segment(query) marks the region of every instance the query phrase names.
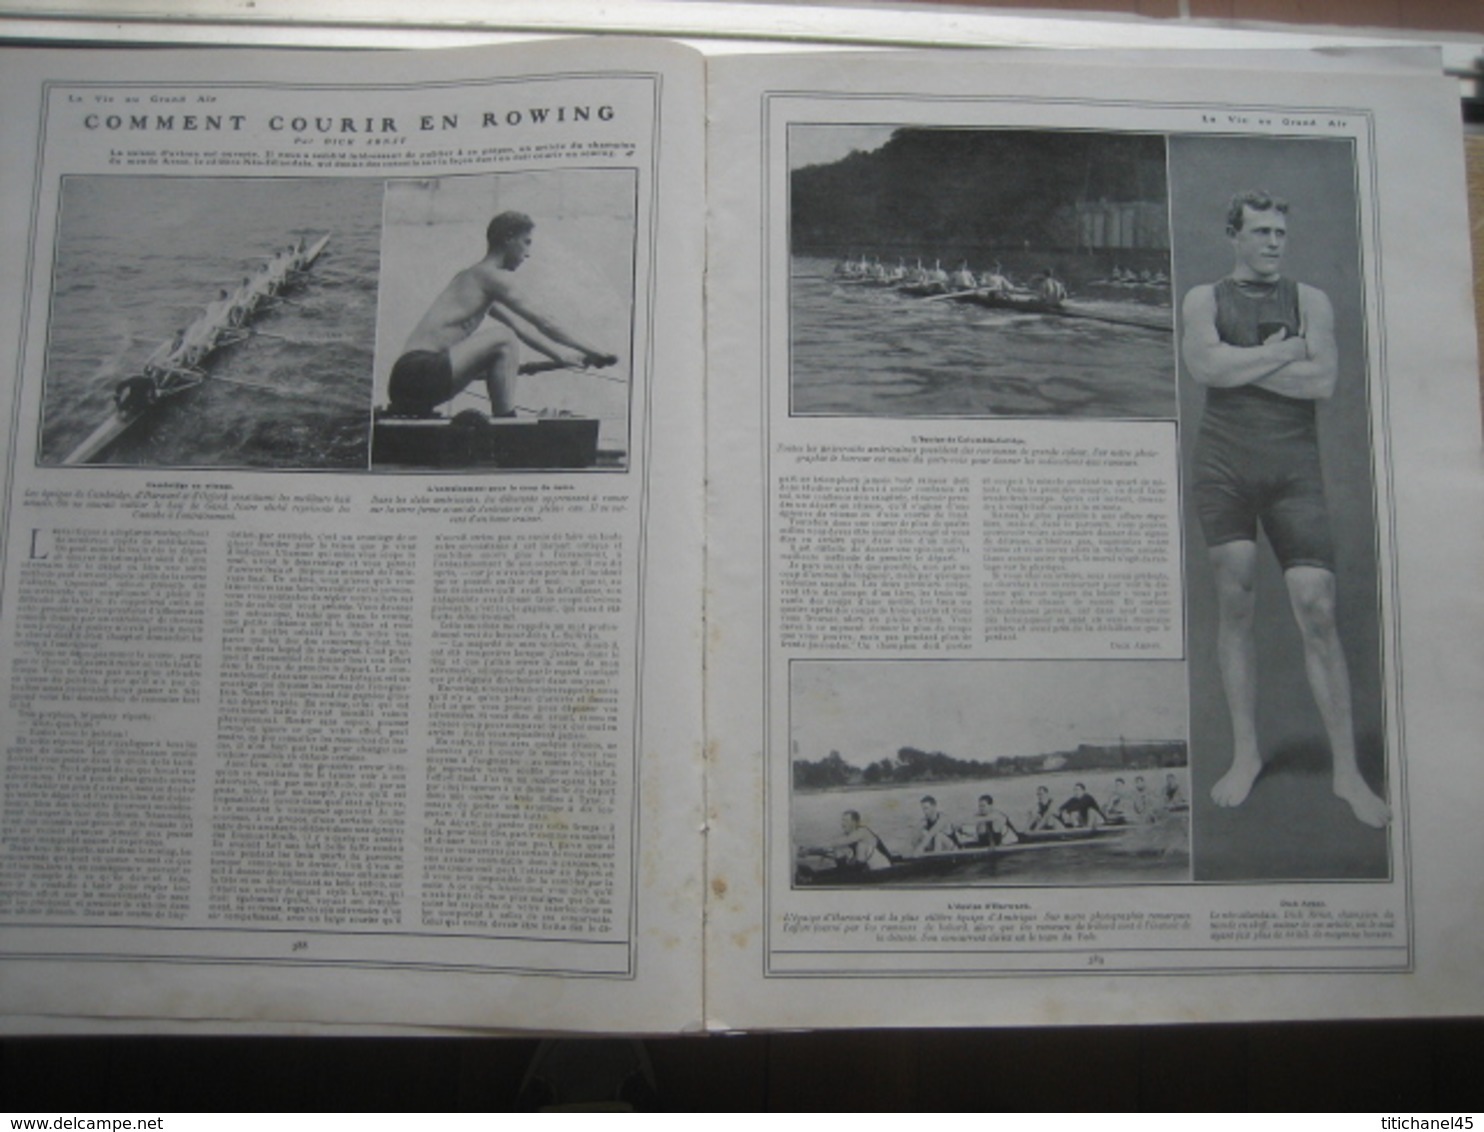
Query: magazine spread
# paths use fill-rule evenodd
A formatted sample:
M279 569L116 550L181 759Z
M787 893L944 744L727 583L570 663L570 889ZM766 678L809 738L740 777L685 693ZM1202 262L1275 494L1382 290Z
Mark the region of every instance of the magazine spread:
M959 55L713 61L709 83L711 252L709 258L708 799L712 812L707 1008L713 1026L1046 1024L1381 1015L1477 1010L1478 798L1478 416L1455 93L1414 57L999 55L971 61Z
M0 997L15 1029L51 1016L673 1031L701 1024L701 467L702 69L695 54L666 44L584 44L438 55L9 52L4 69L5 337L12 372L5 403L3 653L6 659Z
M1456 96L1427 55L797 55L712 59L663 41L571 41L443 53L7 52L0 129L0 337L13 361L0 410L0 650L8 683L0 748L0 1012L9 1031L161 1026L673 1032L700 1028L1062 1023L1442 1013L1484 1009L1477 940L1479 611L1467 588L1480 555L1479 432Z

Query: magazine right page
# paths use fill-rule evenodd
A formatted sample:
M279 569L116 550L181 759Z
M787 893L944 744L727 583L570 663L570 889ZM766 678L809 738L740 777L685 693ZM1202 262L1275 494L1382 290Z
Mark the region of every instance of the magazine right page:
M714 1027L1009 1025L1471 1013L1482 1009L1480 828L1480 421L1457 89L1428 54L1079 54L729 58L711 61L709 302L708 1023Z

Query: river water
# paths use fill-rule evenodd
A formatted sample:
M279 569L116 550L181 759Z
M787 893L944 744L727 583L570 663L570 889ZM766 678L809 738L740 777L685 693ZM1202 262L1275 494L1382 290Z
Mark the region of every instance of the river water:
M110 413L115 383L136 372L154 347L197 317L205 304L258 268L272 251L301 236L308 242L329 231L332 241L306 283L250 324L263 334L215 353L206 367L214 379L162 405L128 432L107 454L108 463L163 467L363 468L367 466L382 190L380 183L351 179L71 177L64 184L49 317L40 462L57 464Z
M1169 419L1176 415L1174 342L1172 332L1121 323L1171 322L1168 291L1121 292L1105 288L1074 288L1073 305L1089 317L1073 318L995 309L948 300L936 301L905 296L893 288L835 280L833 260L803 256L793 259L791 286L791 406L793 413L835 415L1052 418Z

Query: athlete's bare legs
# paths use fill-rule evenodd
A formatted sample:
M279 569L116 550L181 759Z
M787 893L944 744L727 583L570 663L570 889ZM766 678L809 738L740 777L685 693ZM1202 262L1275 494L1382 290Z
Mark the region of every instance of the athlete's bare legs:
M1306 673L1330 742L1333 765L1333 792L1350 805L1357 819L1368 825L1383 828L1391 818L1389 806L1368 787L1358 769L1353 726L1350 681L1344 651L1337 632L1335 614L1335 575L1329 570L1311 566L1295 566L1285 572L1285 581L1303 642Z
M1210 547L1209 556L1213 567L1218 604L1217 659L1231 720L1234 755L1229 769L1212 788L1211 797L1218 806L1233 807L1244 802L1263 766L1257 739L1256 718L1256 664L1253 622L1255 603L1254 586L1258 546L1253 541L1241 540Z
M483 379L489 398L491 415L499 416L511 412L515 383L519 368L520 344L514 332L504 324L489 320L474 333L448 349L453 375L454 396L476 380Z

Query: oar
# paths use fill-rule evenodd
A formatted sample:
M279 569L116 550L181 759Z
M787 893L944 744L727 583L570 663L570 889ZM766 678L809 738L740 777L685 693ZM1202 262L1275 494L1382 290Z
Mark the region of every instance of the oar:
M970 289L953 292L944 293L926 297L925 302L932 302L965 297L985 292L987 288L976 287Z
M298 393L241 379L217 376L210 379L213 384L222 383L245 388L286 398L315 401L317 402L321 399L310 394Z
M604 368L617 364L618 360L617 355L606 355L597 367L587 367L571 366L564 362L553 359L541 361L522 363L517 371L522 375L531 375L559 370L569 370L599 379L626 383L626 379L616 375L608 375L592 372L597 368Z

